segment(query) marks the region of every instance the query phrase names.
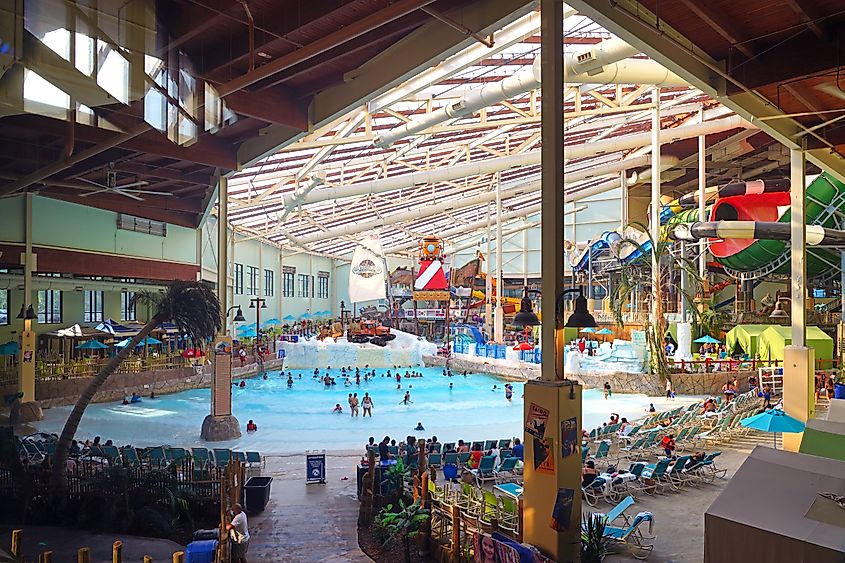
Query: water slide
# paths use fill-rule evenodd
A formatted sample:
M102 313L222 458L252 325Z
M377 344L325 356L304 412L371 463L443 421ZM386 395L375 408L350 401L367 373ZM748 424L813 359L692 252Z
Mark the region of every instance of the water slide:
M475 343L485 345L486 341L483 335L477 327L471 325L463 324L454 325L454 329L460 330L462 329L469 332L474 339Z
M607 231L591 241L579 252L571 252L570 257L570 266L576 271L582 271L587 270L591 257L593 261L609 252L623 265L628 264L651 251L651 243L648 234L632 226L628 226L614 231ZM626 241L633 241L637 244L632 244Z

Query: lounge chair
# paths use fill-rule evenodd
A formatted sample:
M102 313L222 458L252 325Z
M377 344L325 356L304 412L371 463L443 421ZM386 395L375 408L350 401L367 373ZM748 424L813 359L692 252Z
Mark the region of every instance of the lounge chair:
M616 545L624 546L628 547L634 557L638 559L646 559L650 554L654 547L653 541L657 538L651 535L653 526L653 515L649 512L641 512L634 517L630 525L626 527L605 526L604 537L609 539ZM648 534L643 533L641 526L648 522Z
M489 451L494 448L497 444L497 440L486 440L484 444L483 449L485 451Z
M438 468L442 466L442 454L438 453L432 453L428 455L428 466Z
M482 441L473 441L470 445L470 451L476 450L476 445L480 449L484 450L484 442Z
M665 459L654 464L648 465L642 470L642 479L652 479L654 482L655 490L661 493L665 491L666 485L670 484L667 473L671 460L669 459Z
M596 452L592 457L593 460L597 462L602 459L606 462L609 460L610 444L609 442L601 442Z
M247 465L251 468L255 466L262 467L264 464L264 459L259 452L251 451L245 452Z
M470 470L475 477L476 483L479 487L486 481L495 481L496 476L494 472L496 456L491 455L481 457L478 467Z
M450 453L446 453L443 457L443 461L444 465L458 465L458 458L459 454L452 452Z
M629 495L623 499L606 514L602 515L605 519L606 525L612 525L616 519L622 518L626 526L630 524L628 517L624 514L627 509L635 504L635 500L634 497Z
M194 464L196 468L205 468L211 461L211 457L207 448L199 448L195 447L191 449Z
M230 459L237 460L243 464L247 464L247 459L245 453L240 451L233 451Z
M595 507L599 499L605 499L605 485L607 484L606 479L600 476L596 476L594 480L587 485L582 487L582 493L585 501L591 506Z
M159 468L166 464L166 458L164 448L160 446L148 449L146 453L149 464L151 468Z
M466 466L468 460L470 456L470 452L464 452L457 454L458 456L458 461L461 466Z
M680 491L686 483L691 483L693 480L692 475L684 472L685 467L690 458L688 454L677 458L667 472L668 483L673 490Z
M447 453L455 450L456 448L456 443L452 442L448 443L444 443L443 446L442 452Z
M136 467L140 465L141 461L136 449L130 446L127 446L121 449L122 453L124 465L128 467Z
M121 455L118 447L111 445L113 446L103 446L102 449L103 454L108 461L110 466L119 465L122 461Z
M227 449L214 448L213 453L215 466L216 465L219 467L225 467L231 459L231 451Z
M511 440L509 439L501 439L499 440L498 441L498 447L501 451L501 449L509 448L511 444Z
M499 483L516 478L515 470L519 459L512 456L501 461L500 465L493 470L495 483Z

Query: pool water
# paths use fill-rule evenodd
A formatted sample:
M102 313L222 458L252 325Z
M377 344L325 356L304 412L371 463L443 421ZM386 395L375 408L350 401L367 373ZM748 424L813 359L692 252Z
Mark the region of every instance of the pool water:
M313 370L290 370L295 381L291 389L287 387L285 375L278 371L268 372L268 379L247 379L245 388L233 387L233 409L244 430L243 438L234 441L213 443L203 442L199 435L201 425L210 408L210 389L199 389L164 396L132 405L102 403L89 405L76 436L82 439L99 435L120 445L148 446L165 444L186 447L201 445L256 450L266 453L289 453L315 449L359 451L370 435L379 440L387 435L400 441L408 435L437 436L441 442L509 438L522 435L524 383L513 383L514 395L511 402L505 398L502 379L486 374L443 376L441 368L413 368L424 377L403 379L399 391L395 379L384 377L388 369L377 369L375 378L345 387L339 368L330 370L338 385L328 388L312 377ZM584 427L590 429L607 420L611 411L633 420L643 416L650 401L660 410L663 401L636 394L615 394L607 401L600 390L588 389L583 394ZM366 391L371 395L374 405L372 418L350 417L347 395L354 392L361 398ZM59 433L72 407L57 407L45 411L45 419L37 425L39 431ZM251 418L258 426L258 432L247 435L244 428ZM400 404L407 390L411 392L411 405ZM343 414L331 414L336 402L343 407ZM422 422L426 432L414 432L417 422Z

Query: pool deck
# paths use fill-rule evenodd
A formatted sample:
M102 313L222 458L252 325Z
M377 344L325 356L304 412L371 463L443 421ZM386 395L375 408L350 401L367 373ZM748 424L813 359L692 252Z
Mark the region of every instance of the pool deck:
M353 452L327 452L326 484L305 485L305 454L268 456L261 475L273 476L269 504L263 512L248 517L251 537L248 560L283 562L372 562L358 547L357 524L359 505L356 494L355 466L361 455Z

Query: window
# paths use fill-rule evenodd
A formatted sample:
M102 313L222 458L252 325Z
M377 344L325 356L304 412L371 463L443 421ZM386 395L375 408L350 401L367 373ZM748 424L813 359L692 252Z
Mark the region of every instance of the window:
M247 266L247 279L246 294L252 296L257 296L259 287L259 268L251 266Z
M235 263L234 266L234 291L235 295L242 295L244 286L243 265Z
M9 298L9 290L0 290L0 325L8 325L10 322L10 314L9 307L10 309Z
M314 277L306 274L299 274L298 297L306 298L313 297L314 293Z
M117 220L117 227L118 229L164 237L166 236L166 223L120 213L118 213Z
M274 271L266 269L264 271L264 297L274 297Z
M59 290L43 290L38 292L38 322L42 324L58 324L62 323L62 292Z
M319 271L318 273L318 277L317 298L324 299L329 299L329 272Z
M129 291L121 291L121 321L132 321L136 320L136 305L134 301L135 296L135 292Z
M284 265L282 275L282 293L283 297L294 297L294 280L296 271L295 267L285 266Z
M84 292L84 302L83 321L87 323L97 323L103 321L103 291L91 291L89 290Z

